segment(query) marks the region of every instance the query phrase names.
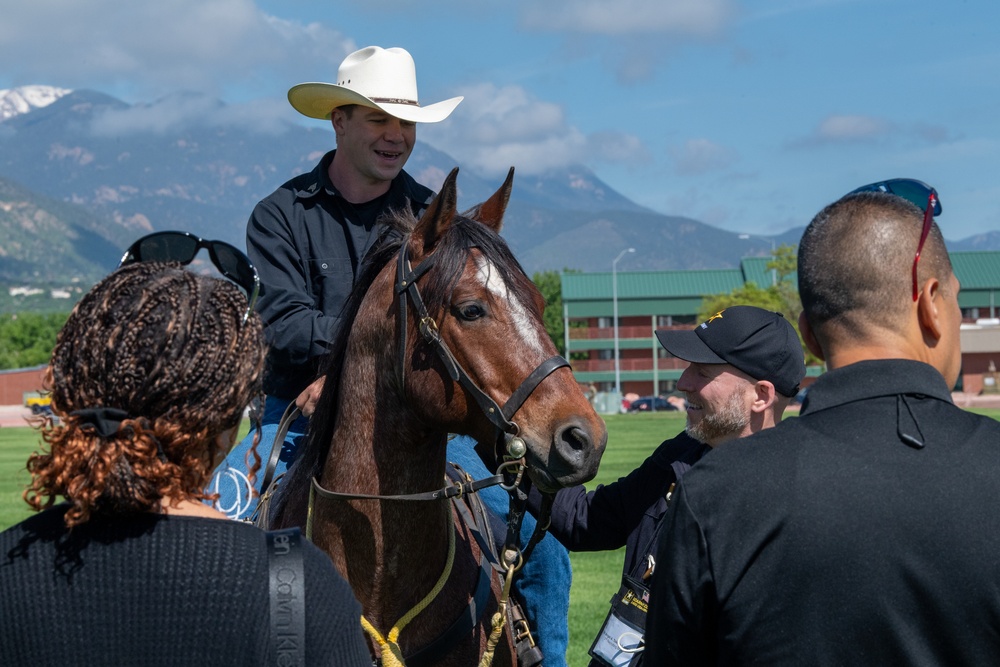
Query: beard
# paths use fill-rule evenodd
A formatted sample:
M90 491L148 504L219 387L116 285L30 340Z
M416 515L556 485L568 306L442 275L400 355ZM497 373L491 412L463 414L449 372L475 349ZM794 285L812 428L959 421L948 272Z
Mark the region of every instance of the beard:
M698 424L692 425L689 418L686 430L690 436L704 443L711 443L741 433L750 424L750 412L746 404L745 391L741 388L735 388L717 409L713 408L711 412L706 412Z

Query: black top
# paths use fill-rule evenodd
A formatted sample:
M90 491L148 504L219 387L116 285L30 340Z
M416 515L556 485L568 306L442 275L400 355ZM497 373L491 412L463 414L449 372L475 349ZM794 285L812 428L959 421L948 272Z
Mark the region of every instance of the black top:
M863 361L825 374L812 386L800 416L741 441L740 446L719 448L685 476L669 511L659 545L647 629L646 665L1000 665L1000 515L995 502L1000 472L1000 422L956 408L941 375L930 365L908 360Z
M682 432L674 438L664 441L641 465L626 476L589 492L581 485L561 490L556 494L549 531L570 551L593 551L612 550L626 546L623 574L641 575L646 568L646 556L652 552L654 531L666 509L665 495L678 476L678 467L682 471L700 459L710 448ZM540 498L534 490L530 498L531 507L536 513Z
M371 202L355 205L340 197L329 178L328 169L336 151L330 151L312 171L295 177L257 204L247 225L247 253L259 272L262 288L256 307L263 320L269 349L264 384L265 393L291 401L316 378L320 360L332 340L341 310L350 294L364 254L377 239L384 227L375 221L383 214L410 206L415 215L419 215L433 196L431 190L419 184L403 170L393 181L387 194Z
M128 519L97 517L67 533L63 523L64 504L40 513L0 534L0 665L66 666L71 665L151 665L162 666L278 664L270 657L268 571L265 533L244 522L146 513ZM326 555L307 542L302 546L305 577L306 665L367 666L372 663L360 622L361 607Z

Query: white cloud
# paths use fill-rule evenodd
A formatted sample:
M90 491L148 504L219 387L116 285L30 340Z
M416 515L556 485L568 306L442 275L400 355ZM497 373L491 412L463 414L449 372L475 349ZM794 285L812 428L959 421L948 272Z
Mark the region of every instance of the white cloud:
M862 115L835 115L826 116L807 136L792 141L788 145L793 148L809 148L826 145L864 144L873 145L881 145L891 142L898 145L927 144L942 144L956 141L950 130L945 125L921 122L911 123L902 123L874 116Z
M877 138L884 135L892 127L889 123L882 119L869 116L855 115L833 115L824 119L816 129L814 136L819 140L830 141L853 141Z
M459 159L485 174L493 175L504 174L511 164L516 165L519 172L535 174L574 164L589 164L615 162L626 163L650 159L643 144L636 136L621 132L598 132L588 135L570 124L561 106L538 99L519 86L509 85L478 84L455 92L465 96L464 102L448 120L439 125L420 126L418 137Z
M674 161L677 173L685 175L700 174L711 171L726 169L735 161L736 155L732 150L704 138L688 140L680 146L672 147L669 151Z
M642 34L681 34L703 36L717 34L728 22L734 13L734 4L729 0L548 0L544 2L525 3L521 21L526 27L537 30L618 36Z
M168 96L149 104L141 104L125 109L108 111L95 117L90 129L95 134L101 136L116 136L144 132L165 133L193 126L207 127L237 128L241 131L249 131L278 135L288 128L288 112L287 103L276 98L268 98L240 104L225 105L213 97L197 94L180 94Z
M332 76L343 56L356 48L354 42L337 31L314 24L302 24L272 17L258 9L253 0L133 0L125 4L114 0L37 0L5 4L0 32L0 57L7 76L21 84L49 84L75 88L87 87L149 99L178 89L221 93L233 89L257 86L258 94L268 94L294 80L307 80L312 75Z

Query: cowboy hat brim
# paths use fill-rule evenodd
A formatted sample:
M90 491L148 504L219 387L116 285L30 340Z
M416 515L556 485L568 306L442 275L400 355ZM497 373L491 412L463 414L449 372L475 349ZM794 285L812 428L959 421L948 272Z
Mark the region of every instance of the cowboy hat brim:
M464 98L460 96L427 106L420 106L413 104L375 101L350 89L333 84L317 82L297 84L288 91L288 100L293 107L305 116L322 120L330 120L333 108L354 104L379 109L390 115L405 121L421 123L435 123L446 119Z

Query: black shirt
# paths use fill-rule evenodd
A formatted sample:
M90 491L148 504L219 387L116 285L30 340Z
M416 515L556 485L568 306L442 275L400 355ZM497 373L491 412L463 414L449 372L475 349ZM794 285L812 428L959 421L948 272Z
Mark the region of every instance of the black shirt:
M995 504L1000 475L1000 422L956 408L941 375L932 366L909 360L862 361L824 374L811 388L801 415L741 441L740 446L720 448L685 475L669 511L660 541L647 628L646 665L1000 665L1000 513Z
M247 243L248 255L258 269L262 287L256 307L263 320L269 349L264 384L265 393L291 401L316 378L319 364L333 338L340 313L350 294L362 259L384 228L377 221L384 213L409 207L418 216L433 196L431 190L419 184L403 171L393 180L387 194L371 202L352 204L339 195L329 178L328 169L336 151L330 151L312 171L295 177L257 204L248 222Z
M140 665L161 666L277 664L270 642L270 603L266 533L246 523L217 519L147 513L124 517L95 515L91 520L68 531L62 520L68 505L60 505L33 516L0 534L0 665L66 666L71 665ZM327 555L303 539L302 550L305 585L306 665L366 667L372 662L360 623L361 608L347 582L337 573Z
M700 459L710 448L682 432L676 436L661 443L641 465L626 476L588 492L583 485L560 490L555 497L549 530L569 551L588 551L611 550L626 546L623 574L641 575L645 568L646 556L651 552L653 535L666 508L665 494L678 477L678 463L682 471ZM541 497L532 492L531 505L536 513Z

